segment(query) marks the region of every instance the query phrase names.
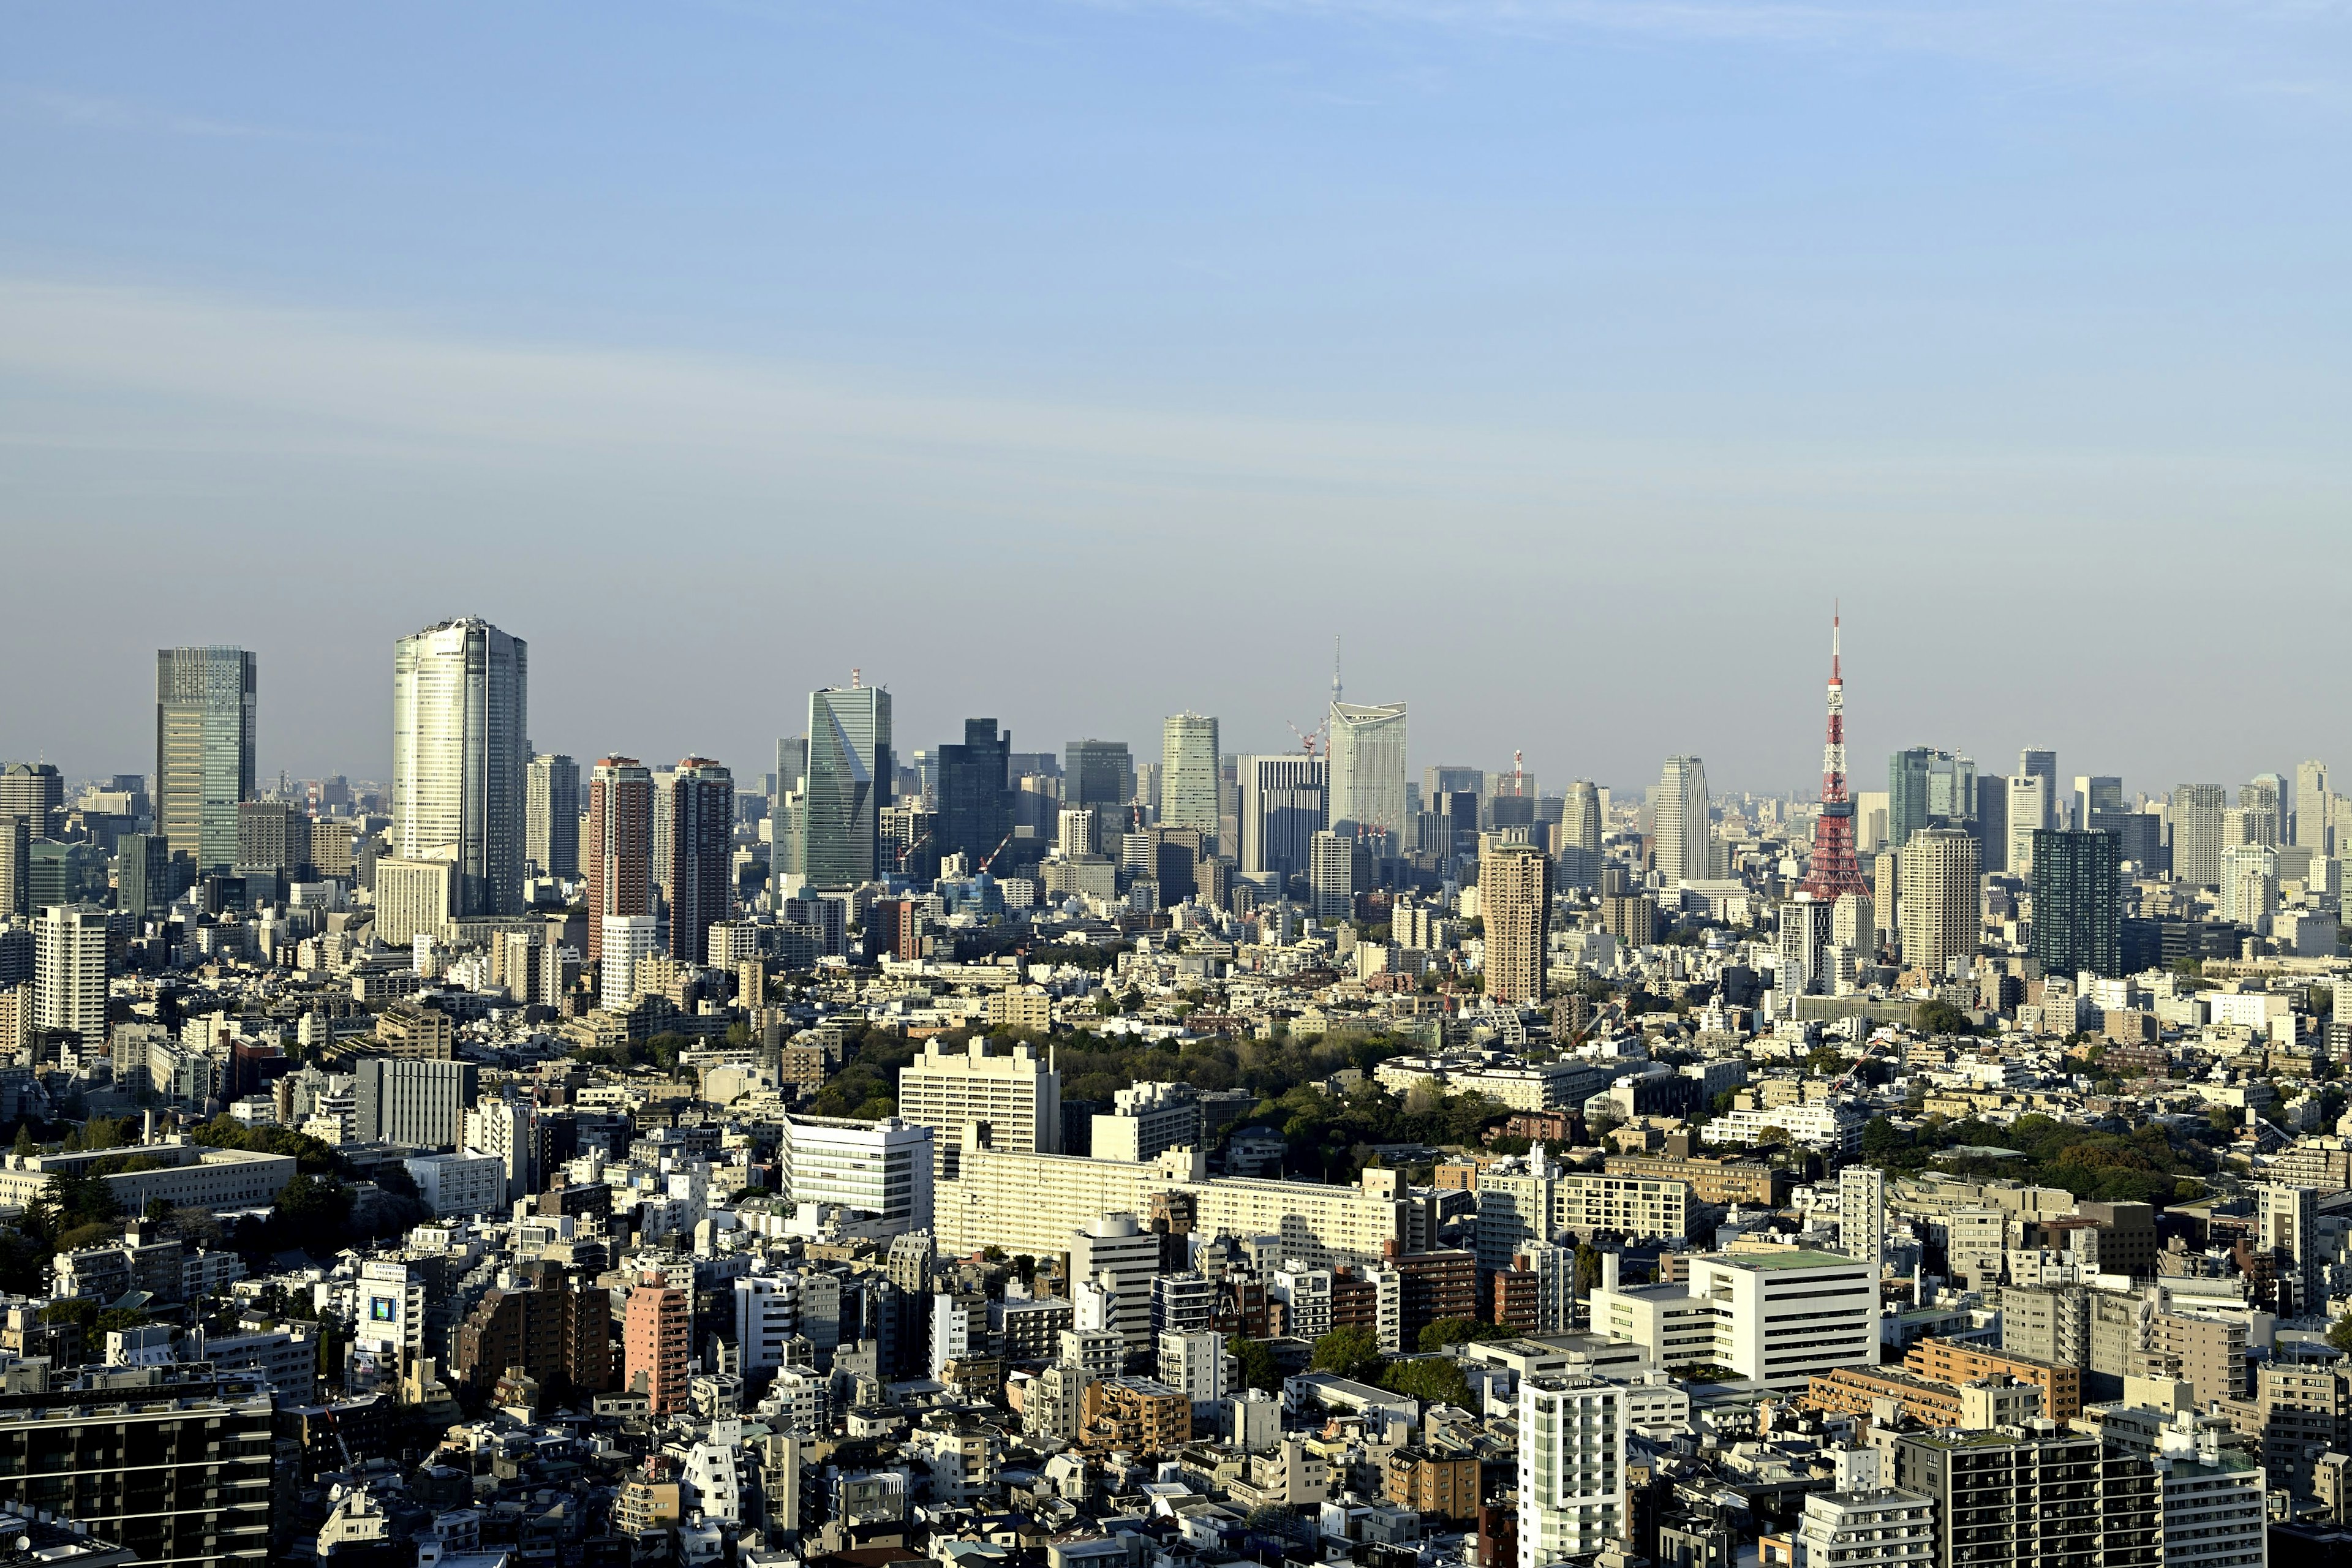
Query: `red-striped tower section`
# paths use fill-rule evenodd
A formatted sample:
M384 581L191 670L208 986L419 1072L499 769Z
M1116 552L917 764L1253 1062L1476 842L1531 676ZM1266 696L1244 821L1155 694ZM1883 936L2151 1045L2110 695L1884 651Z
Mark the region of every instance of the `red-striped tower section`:
M1843 704L1840 654L1840 617L1833 616L1832 671L1827 689L1827 727L1823 765L1822 805L1816 821L1811 859L1800 890L1825 902L1844 894L1869 895L1869 889L1861 873L1856 854L1853 805L1848 791L1843 729Z

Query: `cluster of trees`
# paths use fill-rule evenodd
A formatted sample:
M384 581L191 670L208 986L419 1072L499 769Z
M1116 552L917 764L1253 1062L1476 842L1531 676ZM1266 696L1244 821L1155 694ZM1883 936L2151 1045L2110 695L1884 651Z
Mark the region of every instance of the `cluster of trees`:
M2216 1168L2214 1152L2198 1142L2177 1147L2164 1126L2152 1122L2127 1133L2110 1132L2034 1114L2004 1125L1972 1120L1949 1121L1930 1115L1916 1131L1906 1131L1880 1116L1864 1128L1861 1155L1865 1162L1896 1173L1916 1173L1933 1164L1975 1177L2004 1176L2073 1192L2077 1197L2104 1202L2144 1202L2161 1206L2202 1196L2200 1175ZM1962 1146L2010 1149L2026 1156L2023 1160L1954 1155L1948 1152Z
M1426 1402L1452 1404L1468 1409L1471 1399L1468 1385L1458 1363L1451 1358L1431 1356L1391 1359L1381 1352L1375 1333L1366 1327L1347 1327L1321 1336L1314 1343L1311 1367ZM1421 1334L1421 1349L1430 1352L1464 1341L1495 1337L1508 1331L1466 1319L1450 1319L1429 1324Z
M299 1172L315 1174L348 1175L348 1163L333 1147L312 1136L291 1129L275 1126L249 1128L225 1114L191 1130L192 1141L209 1147L289 1156L297 1161Z

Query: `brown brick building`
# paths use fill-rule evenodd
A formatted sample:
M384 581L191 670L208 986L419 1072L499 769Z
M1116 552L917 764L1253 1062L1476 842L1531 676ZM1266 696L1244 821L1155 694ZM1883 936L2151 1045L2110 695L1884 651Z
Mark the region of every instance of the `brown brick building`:
M1384 1491L1388 1500L1396 1506L1457 1521L1476 1518L1481 1500L1481 1463L1474 1454L1439 1454L1424 1448L1407 1447L1395 1450L1386 1461Z
M1905 1368L1915 1374L1954 1385L2001 1375L2042 1389L2043 1415L2062 1423L2070 1421L2082 1413L2081 1369L1982 1346L1930 1338L1920 1342L1905 1359Z
M467 1314L456 1331L454 1374L461 1381L486 1389L509 1368L520 1367L552 1394L572 1392L604 1392L612 1386L613 1348L609 1299L604 1290L577 1288L552 1269L542 1271L535 1284L520 1289L492 1289Z

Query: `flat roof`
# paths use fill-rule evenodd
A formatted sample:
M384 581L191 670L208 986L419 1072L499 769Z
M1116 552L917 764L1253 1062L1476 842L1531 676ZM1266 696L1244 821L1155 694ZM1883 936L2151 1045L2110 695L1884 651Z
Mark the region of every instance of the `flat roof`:
M1844 1267L1867 1267L1867 1260L1852 1258L1843 1254L1804 1249L1793 1249L1785 1252L1724 1254L1706 1254L1708 1261L1734 1267L1767 1270L1803 1269Z

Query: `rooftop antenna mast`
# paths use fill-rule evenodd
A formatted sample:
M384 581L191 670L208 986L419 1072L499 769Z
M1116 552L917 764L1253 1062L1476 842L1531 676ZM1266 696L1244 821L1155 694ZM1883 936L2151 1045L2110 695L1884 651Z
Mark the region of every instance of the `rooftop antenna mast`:
M1334 658L1332 686L1332 702L1336 705L1342 700L1342 687L1340 667L1340 637L1335 635L1334 643Z

